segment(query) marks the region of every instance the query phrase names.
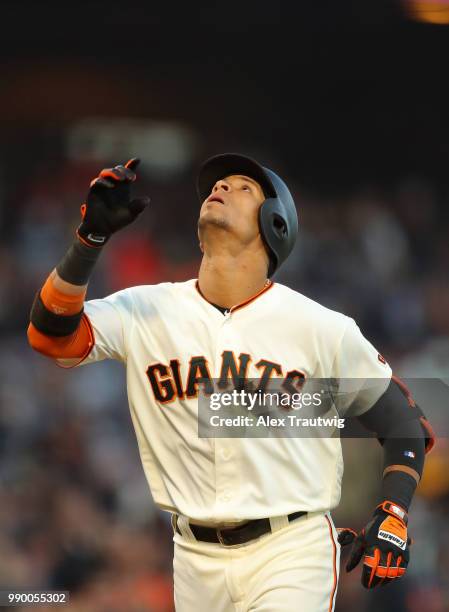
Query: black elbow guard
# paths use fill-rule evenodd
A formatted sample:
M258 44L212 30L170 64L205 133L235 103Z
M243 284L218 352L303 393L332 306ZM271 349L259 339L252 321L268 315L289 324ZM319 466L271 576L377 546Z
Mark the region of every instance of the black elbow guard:
M47 309L42 300L39 293L37 293L32 306L30 314L30 321L38 331L48 336L59 337L69 336L77 330L83 314L83 309L78 313L74 315L58 315Z
M393 376L388 388L375 405L366 413L359 417L360 422L368 429L376 433L381 444L394 433L394 438L402 437L398 431L398 427L405 428L410 421L419 422L425 439L425 452L428 453L433 447L435 443L435 435L431 426L420 407L416 403L406 385L398 377Z
M393 375L392 381L398 389L399 388L404 397L406 398L409 406L414 412L420 423L425 435L425 452L426 454L430 452L434 446L436 441L436 436L431 425L421 409L415 401L405 383L397 376Z
M398 377L393 376L389 387L374 406L364 414L359 417L360 422L371 431L375 432L384 451L382 498L398 503L403 509L408 509L418 482L422 475L424 466L425 454L430 451L435 442L435 436L431 427L422 411L415 401L406 385Z

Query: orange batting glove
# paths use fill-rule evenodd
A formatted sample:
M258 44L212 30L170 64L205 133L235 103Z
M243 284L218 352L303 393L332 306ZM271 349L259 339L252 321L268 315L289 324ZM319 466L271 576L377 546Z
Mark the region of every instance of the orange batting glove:
M363 557L363 567L361 580L364 587L371 589L378 585L383 585L400 578L405 574L409 559L409 548L411 541L407 533L407 526L408 518L405 510L393 502L385 501L376 508L372 519L368 524L358 535L352 529L339 529L338 541L343 547L352 543L350 557L346 566L346 571L350 572L355 568Z

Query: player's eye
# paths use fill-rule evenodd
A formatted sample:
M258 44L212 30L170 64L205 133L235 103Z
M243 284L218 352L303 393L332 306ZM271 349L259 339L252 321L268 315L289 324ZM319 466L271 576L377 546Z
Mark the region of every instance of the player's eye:
M244 189L248 191L251 191L251 189L249 185L245 184L242 187L242 189Z

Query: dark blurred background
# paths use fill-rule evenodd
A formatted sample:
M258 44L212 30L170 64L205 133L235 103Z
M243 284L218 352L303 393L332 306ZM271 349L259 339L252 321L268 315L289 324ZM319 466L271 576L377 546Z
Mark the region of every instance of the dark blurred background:
M195 277L200 259L196 236L197 201L193 182L199 163L209 155L230 150L249 154L280 172L296 195L301 228L297 249L275 279L356 319L365 334L387 358L399 376L449 378L449 222L449 91L447 73L449 46L449 5L448 1L350 0L311 2L214 2L202 3L52 3L2 2L0 33L0 588L69 589L72 612L167 612L172 610L171 531L167 517L154 508L141 469L127 408L123 370L112 362L64 372L28 348L25 333L32 297L70 244L89 181L101 168L138 155L142 160L138 189L152 196L152 206L136 224L111 240L91 283L88 297L100 297L127 286ZM448 556L449 458L447 439L442 436L428 459L426 473L410 512L410 530L415 539L408 575L396 585L366 593L359 584L359 572L341 576L336 610L415 612L449 611ZM342 503L334 515L335 523L359 528L366 522L379 495L381 457L376 441L344 440L346 467Z

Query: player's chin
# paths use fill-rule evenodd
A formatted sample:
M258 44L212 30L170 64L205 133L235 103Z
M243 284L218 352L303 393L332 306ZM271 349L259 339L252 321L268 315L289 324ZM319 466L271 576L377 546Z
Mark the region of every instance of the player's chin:
M209 210L203 213L199 218L198 222L198 226L199 230L203 231L209 227L213 228L217 228L226 230L230 230L230 221L221 212Z

